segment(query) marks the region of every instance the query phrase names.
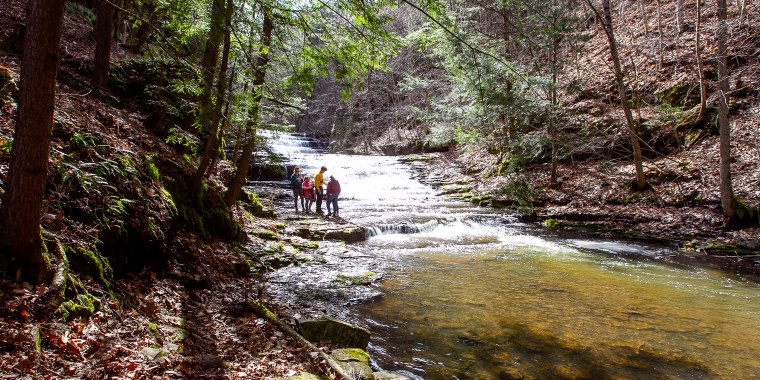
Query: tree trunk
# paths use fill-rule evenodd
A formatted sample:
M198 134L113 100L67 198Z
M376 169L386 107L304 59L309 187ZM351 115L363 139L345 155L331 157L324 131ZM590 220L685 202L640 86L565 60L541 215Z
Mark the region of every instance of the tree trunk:
M254 78L252 85L252 91L254 91L254 95L249 113L250 120L248 126L250 131L247 134L248 137L243 149L241 160L234 177L231 180L225 198L225 202L228 206L232 206L236 200L242 187L247 182L247 177L256 137L255 129L258 123L260 105L269 57L269 48L271 44L271 39L272 31L274 26L270 8L265 6L263 10L264 15L261 36L259 55L256 64Z
M228 0L225 12L228 13L222 15L222 20L226 19L224 25L227 27L222 29L224 40L223 56L220 68L220 74L217 81L217 95L214 109L210 115L204 117L205 112L202 107L202 113L201 120L208 118L210 123L208 136L205 149L198 166L190 181L190 189L191 193L195 192L202 181L205 174L211 163L214 154L218 137L218 128L221 117L222 108L226 97L226 76L228 68L229 57L231 41L230 36L230 24L233 1ZM207 101L210 103L211 94L209 90ZM211 78L213 81L213 73L211 73ZM209 104L206 108L211 108ZM208 40L211 41L211 35ZM204 72L204 80L206 74Z
M657 17L658 39L658 70L662 70L663 60L663 31L662 27L661 6L661 0L656 0L657 12Z
M648 15L646 11L645 2L644 0L640 0L640 7L642 15L644 25L645 33L645 37L648 37L649 32L649 28Z
M627 88L624 79L621 62L617 47L617 43L614 34L611 13L610 0L602 0L603 6L603 18L598 13L589 0L586 0L587 4L592 8L602 23L609 42L611 55L620 99L626 120L626 125L632 145L636 172L636 188L643 191L647 186L643 166L642 155L639 138L637 132L637 127L633 118L627 96Z
M695 57L697 65L698 74L700 86L700 98L701 100L700 109L697 117L693 123L695 125L700 123L704 119L706 112L707 89L701 55L701 40L700 36L701 26L701 0L697 0L696 3L695 49Z
M140 25L134 33L129 37L129 41L126 48L135 54L141 54L144 46L154 29L152 25L158 20L158 13L153 9L147 19L149 23L144 23Z
M686 25L684 23L684 0L677 0L676 3L676 14L677 28L677 32L678 34L683 33L686 29L685 30Z
M49 271L49 263L43 255L43 243L41 237L40 222L45 183L48 170L48 155L52 134L56 77L59 60L60 42L65 0L32 0L29 4L23 53L21 64L20 95L18 105L18 113L8 175L4 188L5 192L0 209L0 259L8 262L13 275L22 280L37 283L45 281Z
M233 70L227 85L228 93L223 116L221 119L221 125L218 132L210 166L205 175L207 179L215 170L220 157L223 153L223 147L221 146L226 129L229 124L230 112L231 104L233 100L232 86L235 78L235 71ZM227 32L225 44L225 55L228 55L229 47L229 34Z
M726 224L731 224L735 221L736 211L736 201L733 194L730 157L731 150L730 145L730 132L728 98L729 87L728 76L727 43L726 44L727 28L727 11L726 0L717 0L717 12L719 23L716 33L717 54L720 95L718 99L718 120L720 135L720 177L721 181L720 185L721 203L726 219Z
M113 38L120 43L125 43L127 36L127 14L122 11L117 9L114 17L116 25L115 25ZM122 8L126 9L127 5L127 0L122 0L117 4Z
M96 43L92 81L93 87L100 88L106 88L110 64L111 38L113 30L113 18L114 8L108 1L101 1L98 6L97 10L96 39Z
M553 116L549 125L549 133L552 145L550 176L550 186L552 187L556 186L557 182L558 150L559 150L558 133ZM552 54L551 65L552 87L550 93L550 101L553 108L557 106L558 67L558 48L560 36L556 34L552 40ZM558 27L557 23L555 18L554 28Z

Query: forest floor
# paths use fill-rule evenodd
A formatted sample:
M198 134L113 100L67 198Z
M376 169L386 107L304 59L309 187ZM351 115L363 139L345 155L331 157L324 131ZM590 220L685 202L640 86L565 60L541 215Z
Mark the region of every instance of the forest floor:
M284 278L269 284L264 273L255 275L235 269L241 261L236 246L222 241L204 243L191 234L185 234L174 241L186 253L164 266L151 266L113 280L116 298L104 297L99 311L89 318L34 320L34 311L46 289L0 279L0 362L0 375L4 378L58 379L63 378L103 379L108 378L161 379L192 378L221 379L285 379L306 372L334 378L334 374L326 363L307 347L280 331L271 323L255 315L245 301L263 300L281 319L297 329L297 320L342 314L340 303L300 300L294 296L298 280ZM247 232L245 247L260 254L258 260L266 263L308 268L313 257L329 256L331 250L346 255L345 247L339 242L306 240L296 235L304 225L320 225L322 229L340 230L355 227L343 221L315 215L293 214L286 199L287 189L276 189L268 194L280 199L268 205L283 214L279 217L251 218L242 208L236 209L236 218ZM340 284L342 295L351 287L368 297L372 294L360 289L367 286L346 286L345 282ZM338 286L338 281L322 282L321 293ZM320 342L319 347L328 354L332 348L330 342Z

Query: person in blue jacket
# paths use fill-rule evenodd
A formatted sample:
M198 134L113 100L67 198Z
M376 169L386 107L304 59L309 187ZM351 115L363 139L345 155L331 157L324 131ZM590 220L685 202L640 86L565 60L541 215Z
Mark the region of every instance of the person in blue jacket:
M302 180L300 176L300 167L295 167L293 173L290 178L291 186L293 193L294 198L295 212L298 213L298 205L299 197L302 198L303 203L302 188ZM302 206L302 212L303 210L303 204ZM298 180L301 179L301 181Z

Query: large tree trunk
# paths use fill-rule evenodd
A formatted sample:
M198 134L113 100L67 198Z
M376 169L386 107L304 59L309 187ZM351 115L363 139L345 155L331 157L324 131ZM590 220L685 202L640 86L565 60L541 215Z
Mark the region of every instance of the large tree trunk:
M34 0L29 3L21 70L19 106L8 177L4 188L5 192L0 210L0 258L8 263L15 276L23 280L38 283L44 281L49 271L49 263L43 256L43 244L40 231L40 222L48 162L48 154L52 133L56 77L59 60L60 42L65 0Z
M114 8L108 1L101 1L97 9L96 44L92 82L93 87L102 88L106 88L110 64L111 38L113 30L113 18Z
M218 130L223 104L226 97L226 86L228 65L231 41L230 36L230 27L231 13L233 9L233 0L228 0L226 8L226 16L221 16L225 19L226 31L223 28L224 42L223 54L220 70L220 74L217 81L217 93L215 106L212 114L207 116L210 122L207 141L205 149L198 166L190 181L190 187L191 193L195 192L202 181L205 173L209 167L216 149L216 144L218 137ZM201 121L205 120L203 108L202 112Z
M265 6L263 10L264 18L262 27L260 47L258 58L256 63L254 80L252 84L252 91L254 91L254 95L249 113L250 120L248 127L247 139L243 149L241 160L234 177L230 181L224 200L228 206L232 206L236 200L242 187L246 182L252 154L254 149L256 136L255 129L258 125L260 105L269 57L269 48L271 44L271 37L274 26L270 8Z
M627 87L624 80L621 62L613 29L610 0L602 0L603 8L603 18L599 16L595 7L591 4L590 0L586 0L587 3L597 15L602 23L609 42L611 55L620 99L626 120L626 125L632 145L634 158L634 162L636 173L636 188L643 191L647 186L643 166L642 153L636 124L633 118L627 96Z
M719 82L720 96L718 100L718 120L720 135L720 177L721 181L720 185L721 203L726 219L726 224L733 224L736 213L736 203L733 192L731 171L730 156L731 151L730 144L730 132L728 98L729 87L728 76L728 67L726 39L727 33L727 11L726 0L717 0L717 12L719 23L715 36L717 45Z

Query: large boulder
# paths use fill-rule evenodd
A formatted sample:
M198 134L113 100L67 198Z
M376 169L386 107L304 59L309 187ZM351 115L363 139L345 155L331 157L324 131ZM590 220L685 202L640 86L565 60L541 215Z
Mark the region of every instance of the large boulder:
M299 329L302 335L309 341L317 343L320 341L329 341L341 347L366 349L370 338L371 333L367 330L363 328L354 326L348 323L334 319L325 317L320 319L303 321L299 325Z

